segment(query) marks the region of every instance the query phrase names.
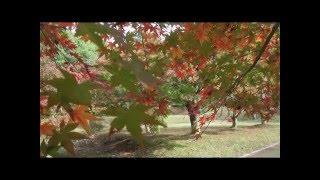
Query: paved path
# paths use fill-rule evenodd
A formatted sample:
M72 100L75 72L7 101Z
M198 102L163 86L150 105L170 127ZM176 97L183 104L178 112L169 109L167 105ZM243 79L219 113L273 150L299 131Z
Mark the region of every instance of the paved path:
M267 157L280 158L280 143L276 143L278 144L273 145L261 150L255 151L249 154L242 156L242 157L246 158L244 157L255 158L263 158Z

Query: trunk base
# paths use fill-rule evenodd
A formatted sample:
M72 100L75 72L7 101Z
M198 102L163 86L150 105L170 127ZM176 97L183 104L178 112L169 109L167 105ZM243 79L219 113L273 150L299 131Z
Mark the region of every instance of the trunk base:
M190 134L197 134L201 132L200 129L200 127L198 122L198 118L197 114L194 114L194 113L195 110L199 110L198 107L197 108L193 102L188 102L187 106L186 104L187 112L188 110L191 126L191 130Z
M232 116L232 120L233 120L231 128L237 128L237 118L233 117Z
M197 119L197 116L193 114L190 115L191 129L191 133L189 134L196 134L201 132L200 129Z

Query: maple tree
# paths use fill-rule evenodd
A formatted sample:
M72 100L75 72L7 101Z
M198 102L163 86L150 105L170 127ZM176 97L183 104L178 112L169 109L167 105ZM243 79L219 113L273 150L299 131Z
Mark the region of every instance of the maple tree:
M116 133L125 127L135 140L143 145L141 124L167 127L158 117L165 117L170 113L169 105L175 103L185 107L189 113L191 125L191 133L196 135L196 139L201 136L200 127L216 119L216 114L221 107L226 107L233 112L231 120L236 127L235 118L242 112L251 115L258 113L262 116L262 122L268 121L278 110L280 98L280 38L279 23L134 23L111 23L67 23L40 23L40 60L48 59L52 61L58 76L40 82L40 110L42 114L53 108L60 109L69 115L70 122L75 125L65 125L63 120L58 128L49 122L43 123L40 118L40 135L45 137L41 143L40 150L42 155L51 154L60 147L64 147L68 152L74 154L73 140L87 137L72 131L79 123L89 135L89 128L88 120L100 120L93 115L97 107L103 107L102 114L116 117L111 124L109 135ZM97 48L92 47L90 51L100 54L86 56L81 49L81 44L94 43ZM65 63L58 63L55 58L65 59ZM48 101L44 106L42 101ZM74 35L70 30L76 31ZM96 62L91 58L96 57Z

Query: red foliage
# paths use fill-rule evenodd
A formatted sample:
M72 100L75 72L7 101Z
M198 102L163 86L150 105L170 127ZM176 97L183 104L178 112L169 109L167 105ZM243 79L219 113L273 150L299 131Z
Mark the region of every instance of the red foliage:
M206 117L202 116L199 118L199 123L201 126L205 124L205 118Z
M169 101L165 100L166 99L161 99L158 103L158 107L160 107L156 110L156 114L161 115L162 115L166 114L169 109L168 108Z
M265 98L264 101L265 104L269 104L271 100L271 98L269 96Z

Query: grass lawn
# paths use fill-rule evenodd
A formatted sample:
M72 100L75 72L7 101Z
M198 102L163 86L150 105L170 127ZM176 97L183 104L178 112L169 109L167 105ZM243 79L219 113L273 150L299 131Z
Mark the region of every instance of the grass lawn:
M114 118L104 118L105 120L98 123L92 124L92 128L95 132L95 136L91 139L81 140L75 143L77 157L239 157L243 155L278 142L280 142L280 121L276 119L264 126L258 125L260 120L254 120L238 121L238 129L230 129L231 123L224 121L214 121L203 134L201 139L194 141L193 137L189 135L190 127L188 116L182 115L173 115L164 120L168 123L168 128L161 128L160 133L156 135L144 135L146 141L144 151L132 140L130 135L124 130L108 138L107 135L110 121ZM58 157L70 157L62 148L57 154ZM278 157L275 153L266 157ZM83 131L79 129L77 131Z

